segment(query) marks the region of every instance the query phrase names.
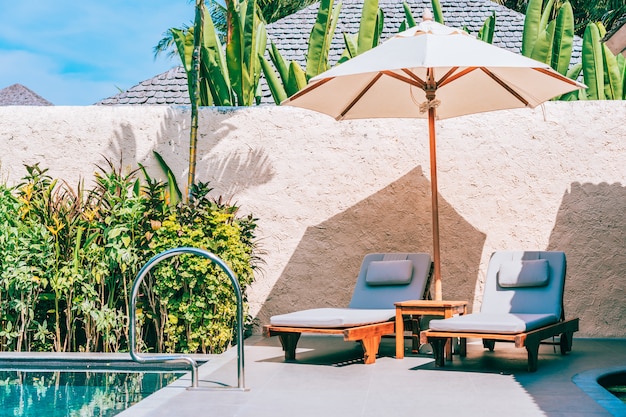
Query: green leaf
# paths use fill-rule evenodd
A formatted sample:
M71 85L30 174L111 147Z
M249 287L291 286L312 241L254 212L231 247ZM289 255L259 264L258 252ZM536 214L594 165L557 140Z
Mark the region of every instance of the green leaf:
M329 69L328 56L338 17L341 6L340 2L333 10L333 0L321 0L316 19L309 38L309 43L306 62L306 77L309 79Z
M582 71L583 66L582 62L578 62L570 68L566 74L567 77L573 80L578 80Z
M573 45L574 31L574 17L572 8L570 3L567 0L559 9L556 20L552 50L551 67L561 74L566 76L571 59Z
M226 2L231 19L232 32L230 41L226 44L226 62L228 69L228 73L236 101L233 105L243 105L244 99L243 94L244 86L247 82L246 78L245 61L246 48L245 39L245 22L248 3L254 3L244 0L238 3L233 1Z
M153 154L167 177L168 182L167 183L170 199L170 206L176 206L182 199L182 194L176 180L176 178L173 172L159 153L153 150Z
M192 68L193 42L193 31L185 31L180 29L172 28L169 31L173 39L176 46L183 65L187 73L189 74Z
M343 32L344 43L346 47L339 62L343 62L347 60L355 57L358 53L358 48L357 44L358 40L356 34L350 34Z
M487 43L492 44L493 42L493 38L495 29L496 19L496 15L493 11L492 15L487 18L478 33L478 39L480 39Z
M409 5L404 0L403 5L403 6L405 17L406 20L402 22L401 26L400 27L400 32L412 27L416 26L416 22L413 15Z
M603 55L600 40L600 31L597 24L592 22L588 24L585 30L583 38L582 54L583 72L584 82L588 87L586 93L589 99L601 100L605 99L604 90L604 76Z
M439 0L431 0L431 3L433 11L433 15L434 21L439 23L444 25L444 21L441 6Z
M377 24L379 11L378 0L364 0L358 34L357 49L357 53L360 54L371 49L375 46L375 42L378 38L377 34L378 26Z
M278 72L283 83L288 79L289 68L276 46L273 42L270 43L271 47L269 51L270 58L278 71Z
M623 54L619 53L616 57L620 73L621 73L622 79L622 99L626 99L626 59Z
M278 105L288 97L286 93L282 83L277 74L266 59L262 56L259 56L264 75L269 88L273 98L276 104Z
M623 78L622 80L623 71L621 71L616 57L603 42L602 46L604 67L606 71L605 89L606 97L607 99L616 100L621 100L623 96Z
M372 47L376 47L380 42L380 38L383 32L384 28L384 14L383 10L379 8L378 11L376 22L376 29Z
M522 38L522 48L521 53L525 56L530 57L538 37L543 30L541 27L542 10L543 0L529 0L525 16L523 33Z
M548 0L548 1L543 9L540 22L539 29L540 32L546 29L550 21L550 16L552 12L554 5L555 0Z
M200 105L203 100L206 100L205 92L202 87L201 62L201 56L202 40L204 36L204 19L207 13L203 13L204 9L204 4L200 8L196 2L193 32L193 39L192 62L191 70L190 74L191 86L189 90L192 108L197 110L197 106Z
M242 106L254 105L258 95L258 84L262 69L259 59L259 55L264 53L266 46L266 29L259 16L259 11L256 4L256 0L245 0L238 2L227 2L229 13L231 17L232 32L231 38L226 47L226 64L231 87L236 101L235 105Z
M556 24L553 19L548 25L545 31L540 32L537 38L530 57L540 62L550 65L552 54L552 49L554 36L554 32Z
M202 64L201 79L206 82L212 98L215 105L222 106L230 106L234 105L234 98L232 94L231 85L225 54L212 20L209 14L205 7L204 17L203 38L203 46L201 52ZM200 105L209 105L209 102L203 100Z
M289 80L287 85L285 86L287 94L290 96L294 94L303 88L307 85L306 73L304 71L296 61L291 61L289 69Z

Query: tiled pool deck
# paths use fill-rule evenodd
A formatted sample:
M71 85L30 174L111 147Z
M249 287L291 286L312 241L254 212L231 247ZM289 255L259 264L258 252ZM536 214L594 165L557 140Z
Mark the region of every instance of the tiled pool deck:
M247 391L225 390L187 390L191 380L187 377L163 389L117 416L123 417L194 416L244 416L257 417L296 416L300 417L403 416L551 416L588 417L626 415L620 404L605 403L593 392L595 375L606 369L626 368L626 339L575 339L572 352L564 357L560 355L558 347L541 345L537 372L529 373L526 369L526 351L505 343L497 343L494 352L485 351L480 342L468 343L468 354L466 358L455 356L452 364L444 368L435 368L432 357L427 354L413 355L408 352L403 360L395 359L394 339L384 338L376 364L366 366L358 359L362 354L358 344L330 336L303 335L298 345L297 362L286 363L277 338L252 337L245 341L245 384ZM200 368L200 388L216 387L212 381L237 386L236 348L214 358Z

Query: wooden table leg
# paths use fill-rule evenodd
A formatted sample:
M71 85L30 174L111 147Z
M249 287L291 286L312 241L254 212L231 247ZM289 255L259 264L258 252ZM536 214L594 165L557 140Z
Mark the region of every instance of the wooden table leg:
M396 347L396 359L404 359L404 324L402 310L400 307L396 307L395 329Z
M452 346L453 342L452 338L448 338L446 342L445 349L445 360L451 363L452 359L453 352L453 348ZM451 310L446 308L444 312L444 319L446 319L452 317L452 312Z

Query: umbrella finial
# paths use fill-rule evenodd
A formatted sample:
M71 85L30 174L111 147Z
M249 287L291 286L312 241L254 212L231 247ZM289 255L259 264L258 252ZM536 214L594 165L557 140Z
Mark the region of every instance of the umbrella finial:
M431 10L429 9L424 9L423 12L422 20L425 21L431 21L433 20L433 16Z

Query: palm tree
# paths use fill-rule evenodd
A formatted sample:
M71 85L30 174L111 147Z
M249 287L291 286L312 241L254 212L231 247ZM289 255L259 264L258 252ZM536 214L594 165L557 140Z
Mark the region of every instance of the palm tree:
M294 13L314 3L317 0L258 0L257 4L260 9L265 22L269 24L284 17ZM233 0L227 0L223 3L213 0L205 1L211 18L216 28L220 35L220 43L225 44L228 31L227 3ZM163 37L153 49L155 57L165 53L170 58L178 57L178 53L175 46L174 38L170 28L163 35ZM184 24L179 28L186 32L192 30L193 26L193 22L190 24Z
M574 15L577 34L582 35L586 27L587 23L601 21L609 32L621 17L626 14L626 3L622 0L570 0L574 11Z
M190 85L191 89L190 93L191 105L190 152L189 155L189 167L187 187L187 194L188 200L191 200L192 194L192 187L195 182L196 161L197 147L198 114L198 110L200 99L200 75L201 55L200 51L203 33L202 32L204 25L204 0L196 0L196 11L194 25L194 46L192 60L192 79Z

